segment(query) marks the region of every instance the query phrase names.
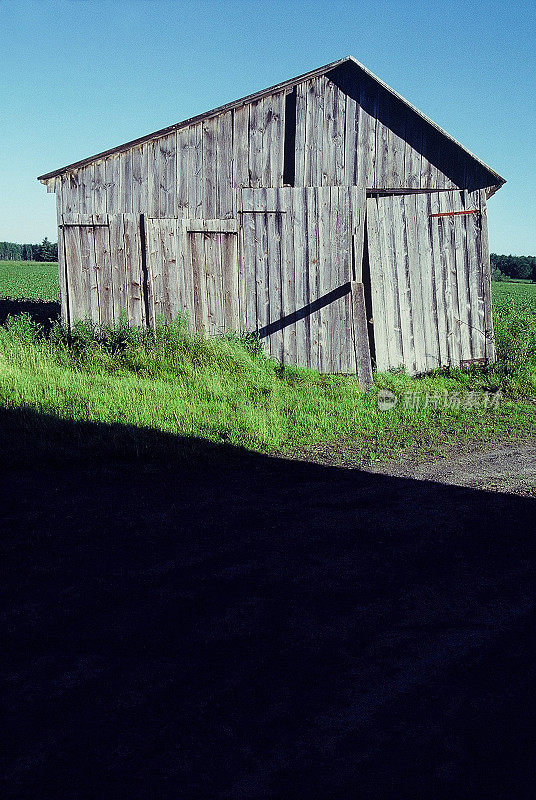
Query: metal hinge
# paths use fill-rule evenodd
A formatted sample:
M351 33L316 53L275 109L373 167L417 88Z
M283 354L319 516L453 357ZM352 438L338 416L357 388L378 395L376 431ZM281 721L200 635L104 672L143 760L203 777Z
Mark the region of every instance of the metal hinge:
M433 213L429 214L429 217L440 217L461 215L476 214L482 213L477 209L470 209L472 210L453 211L447 212Z

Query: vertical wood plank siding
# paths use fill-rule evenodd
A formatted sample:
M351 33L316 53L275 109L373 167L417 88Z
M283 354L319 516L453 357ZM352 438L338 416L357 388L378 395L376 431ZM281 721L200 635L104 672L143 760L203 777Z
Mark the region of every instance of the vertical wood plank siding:
M147 249L147 266L150 300L150 322L154 325L160 318L168 321L187 316L192 330L201 330L210 335L239 330L237 247L238 230L236 222L217 219L210 220L167 218L147 218L146 223Z
M359 80L336 71L330 74L312 78L297 85L296 124L296 186L341 185L355 184L371 188L464 188L463 156L435 130L365 75Z
M283 181L285 90L272 94L163 136L150 140L64 175L57 182L61 213L145 213L152 217L229 218L234 216L233 187L282 187ZM296 88L295 186L356 185L371 188L470 188L482 180L469 157L366 75L358 76L340 68L328 74L302 81Z
M78 320L89 320L96 324L111 324L125 315L134 326L146 323L142 294L143 283L139 215L128 214L120 215L97 214L89 215L73 212L61 215L60 235L59 242L63 243L60 273L62 282L68 286L68 302L62 305L62 313L72 322Z
M63 324L70 325L70 307L69 309L71 287L68 285L67 274L65 233L62 224L61 198L60 189L56 190L56 206L58 223L58 263L59 283L61 303L61 320ZM60 179L56 179L56 185Z
M448 364L457 365L464 360L493 358L489 266L480 192L451 192L373 197L367 199L367 223L376 359L378 369L385 370L405 366L409 373L422 373ZM474 209L478 213L435 217L429 215Z
M207 219L234 217L234 187L251 186L281 187L283 172L283 141L285 93L281 92L252 105L239 108L173 133L141 144L128 151L116 154L62 177L59 188L61 213L144 213L153 218L168 218L177 217Z
M242 238L240 270L245 294L241 322L244 328L258 331L268 352L276 358L310 367L323 372L356 372L353 314L359 304L352 303L351 291L353 251L355 240L363 241L365 192L356 187L310 187L273 189L243 189L239 200Z

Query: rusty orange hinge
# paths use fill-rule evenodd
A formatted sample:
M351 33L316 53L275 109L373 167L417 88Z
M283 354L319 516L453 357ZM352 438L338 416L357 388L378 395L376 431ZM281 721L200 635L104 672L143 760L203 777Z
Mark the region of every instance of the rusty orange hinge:
M428 216L432 217L436 217L451 216L459 215L476 214L480 213L478 209L474 209L470 210L454 211L447 212L433 213Z

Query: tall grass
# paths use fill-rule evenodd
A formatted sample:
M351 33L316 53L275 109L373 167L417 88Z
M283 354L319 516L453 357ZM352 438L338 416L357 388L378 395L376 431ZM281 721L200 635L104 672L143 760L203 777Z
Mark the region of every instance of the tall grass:
M179 435L232 444L266 452L318 448L336 440L339 453L348 450L356 463L398 454L406 447L436 448L444 442L519 436L536 432L535 386L536 364L535 314L528 307L519 320L518 311L506 303L496 314L498 362L488 369L450 370L416 379L401 373L376 374L374 388L364 394L354 376L325 376L308 369L284 366L265 356L254 339L237 337L209 338L189 335L183 323L159 327L156 331L131 329L125 324L99 330L82 323L69 332L57 324L48 335L27 316L12 317L0 332L0 406L29 409L75 421L95 421L153 429ZM503 391L506 397L496 408L463 403L466 391ZM385 411L378 409L378 389L390 389L399 400L393 409ZM443 398L459 392L461 403L445 405Z

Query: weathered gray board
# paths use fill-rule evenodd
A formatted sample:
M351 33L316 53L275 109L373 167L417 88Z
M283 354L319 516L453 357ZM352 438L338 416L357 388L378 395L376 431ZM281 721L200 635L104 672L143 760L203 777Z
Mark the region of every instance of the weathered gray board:
M239 295L241 324L247 330L257 330L271 355L284 362L307 366L322 372L342 373L358 371L362 383L370 380L370 355L367 363L368 343L362 339L365 312L362 292L351 282L361 283L360 274L364 224L365 190L358 187L309 187L272 189L242 189L237 202L240 220L240 246Z
M421 373L446 365L456 365L468 361L494 358L489 275L489 257L486 233L482 230L485 223L485 192L451 192L370 197L367 201L367 225L376 365L380 371L404 365L410 374Z
M186 312L193 328L211 335L228 331L257 331L270 354L286 363L301 364L327 373L357 372L363 384L371 380L361 268L365 209L365 191L355 186L237 190L237 219L140 218L138 214L63 215L61 232L64 317L69 322L89 317L95 323L110 324L124 313L133 325L155 324L160 316L169 321ZM367 202L367 223L376 363L379 370L404 366L412 374L446 365L494 357L489 280L484 192L451 192L371 197Z
M291 86L278 86L260 96L254 97L169 129L76 164L46 178L48 188L58 193L58 213L143 213L150 217L170 218L177 217L206 219L235 217L233 187L283 187L285 171L285 142L287 121L292 128L295 149L293 186L356 185L372 188L482 188L495 185L502 180L377 80L349 62L326 72L306 77ZM286 121L286 96L291 91L295 97L295 118Z
M258 331L268 353L285 362L311 367L322 372L357 372L363 384L370 382L371 376L361 272L365 203L365 191L357 187L314 187L299 189L247 189L237 191L238 219L141 218L136 215L63 215L64 274L69 304L65 316L70 322L87 318L96 323L113 323L125 312L130 323L155 325L160 317L168 321L187 313L192 329L212 335L230 331Z
M58 214L86 213L144 213L150 218L222 219L235 217L233 186L283 186L283 136L285 93L281 91L240 107L114 154L53 179L57 194Z
M142 248L140 229L140 216L136 214L108 215L88 215L72 213L62 215L60 228L59 251L60 282L62 286L62 318L68 323L88 319L97 324L113 324L124 313L131 324L142 325L145 321L143 297Z
M238 311L238 256L237 251L238 229L236 220L163 219L146 219L147 256L146 260L148 292L149 325L154 326L160 317L168 321L187 315L191 330L203 331L207 335L221 334L227 331L239 331L241 326Z
M170 321L186 311L194 329L213 334L237 330L258 332L268 353L284 362L311 367L323 372L358 372L363 382L370 381L370 360L367 343L363 338L364 305L363 294L359 289L364 220L365 192L357 187L313 187L304 189L245 189L237 193L237 220L147 219L147 266L149 293L149 322L154 325L159 315Z

